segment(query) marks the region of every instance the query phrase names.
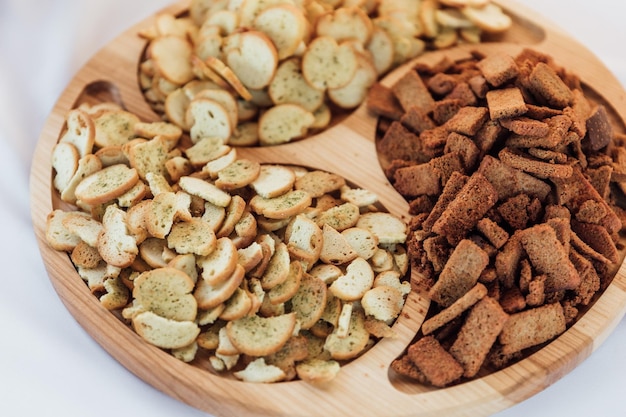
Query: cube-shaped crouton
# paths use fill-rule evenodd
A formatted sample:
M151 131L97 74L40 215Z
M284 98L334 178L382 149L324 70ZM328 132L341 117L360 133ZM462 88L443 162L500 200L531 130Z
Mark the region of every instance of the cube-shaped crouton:
M519 72L519 69L514 59L510 55L503 52L499 52L490 55L478 62L477 66L481 71L486 80L494 87L498 87L517 76Z
M432 109L434 105L434 100L427 87L419 75L416 71L409 71L392 86L392 90L404 110L408 111L411 107L416 106L422 109L425 113L429 113Z
M466 293L476 284L481 273L489 262L489 257L487 253L472 241L468 239L464 239L457 245L444 267L438 279L429 292L429 295L432 300L445 307L449 306Z
M527 112L527 108L522 93L518 88L514 87L496 90L490 90L486 95L490 117L495 120L505 118L511 118L520 116Z

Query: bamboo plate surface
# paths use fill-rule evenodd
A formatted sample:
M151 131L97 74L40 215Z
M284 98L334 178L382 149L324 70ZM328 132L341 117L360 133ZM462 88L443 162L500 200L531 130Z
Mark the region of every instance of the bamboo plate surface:
M31 175L31 212L39 247L51 281L60 298L74 317L97 342L127 369L149 384L178 400L217 416L290 416L326 417L351 415L382 416L474 416L489 415L522 401L546 388L576 367L602 343L626 313L626 266L622 264L611 284L579 321L562 335L534 354L501 371L447 389L434 389L395 378L389 368L390 363L407 347L421 325L428 308L428 301L416 292L410 294L401 315L393 327L399 337L380 341L364 355L344 366L336 379L323 387L297 381L269 384L251 384L215 375L202 363L187 364L146 343L99 303L76 272L67 254L49 249L45 239L45 220L48 212L63 205L52 190L50 154L62 131L67 112L82 102L116 101L148 122L159 119L145 101L137 83L137 67L146 44L137 34L139 30L149 26L153 20L149 18L126 31L101 50L74 76L49 115L34 154ZM319 135L293 143L273 147L240 149L239 156L264 162L297 164L340 174L356 185L376 192L382 204L392 213L406 219L408 206L387 181L380 166L375 149L376 120L361 106L348 117ZM611 111L615 127L623 133L626 116L626 94L616 79L593 54L564 33L522 6L508 1L498 1L513 18L514 26L505 34L496 39L471 48L489 52L503 50L513 55L526 46L547 53L561 65L577 74L594 100L603 102ZM463 47L448 51L423 54L418 61L434 64L445 54L451 57L466 52ZM385 77L384 83L389 86L410 67L406 65ZM177 15L185 10L188 2L182 1L163 10Z

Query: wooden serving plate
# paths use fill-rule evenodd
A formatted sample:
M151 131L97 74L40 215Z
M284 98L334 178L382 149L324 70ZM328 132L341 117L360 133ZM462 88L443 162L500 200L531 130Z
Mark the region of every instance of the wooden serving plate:
M144 341L99 303L76 272L67 254L52 250L45 241L45 223L47 214L61 205L51 186L51 152L61 133L67 112L82 102L114 100L146 121L159 119L144 99L137 82L137 67L147 43L136 34L153 22L149 18L126 31L95 55L72 79L49 115L34 154L31 176L32 217L41 253L54 288L72 315L98 343L126 368L151 385L176 399L217 416L338 416L353 415L380 416L489 415L519 402L539 392L572 370L593 352L611 332L626 312L626 267L622 264L610 286L576 324L544 348L510 367L475 380L445 389L434 389L395 378L388 366L403 351L418 331L428 309L428 301L415 292L409 295L402 313L393 327L399 337L380 341L364 355L344 366L336 379L322 387L299 381L270 384L250 384L214 374L199 364L186 364ZM362 105L354 113L323 133L301 141L273 147L240 149L239 155L262 162L297 164L338 173L354 184L377 192L381 202L391 213L406 218L408 205L387 181L380 166L375 148L376 119ZM589 94L609 108L616 127L623 132L626 118L626 94L616 79L593 54L568 36L520 5L507 0L499 2L514 19L513 29L489 42L470 48L490 52L502 49L513 55L526 46L552 55L558 63L579 75ZM464 47L448 51L425 54L417 59L426 63L435 63L445 54L453 58L458 53L465 53ZM409 68L410 63L387 76L383 83L390 85ZM163 10L175 14L182 13L188 5L184 0Z

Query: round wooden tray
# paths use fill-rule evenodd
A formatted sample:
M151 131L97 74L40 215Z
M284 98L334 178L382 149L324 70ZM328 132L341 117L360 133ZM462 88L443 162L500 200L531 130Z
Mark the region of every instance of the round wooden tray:
M159 119L145 101L137 83L137 67L147 42L136 34L153 23L150 17L126 31L95 55L72 79L49 115L34 154L31 175L31 213L40 250L50 278L60 298L74 317L96 341L126 368L151 385L176 399L217 416L337 416L354 415L379 416L490 415L530 397L553 383L576 367L602 343L626 313L626 267L622 264L611 284L582 318L562 335L534 354L501 371L447 389L434 389L395 378L389 368L390 363L405 349L417 332L428 310L428 300L414 292L409 295L403 311L393 327L399 337L380 341L364 355L344 366L336 379L321 387L298 380L274 384L251 384L216 375L200 363L186 364L145 342L99 303L76 272L67 254L52 250L45 241L46 216L53 209L62 206L51 185L51 152L61 133L67 112L81 103L114 100L146 121ZM375 148L376 119L362 106L345 119L319 135L297 142L273 147L240 149L239 155L262 162L289 163L335 172L357 185L375 191L386 209L406 219L408 205L387 181L380 166ZM616 79L593 54L568 36L520 5L509 1L498 1L514 19L514 27L504 35L472 48L487 52L503 50L513 55L526 46L552 55L558 64L573 70L581 79L590 94L610 108L615 125L623 131L626 118L626 94ZM416 60L432 64L446 55L451 56L468 52L466 47L447 51L424 54ZM409 63L386 77L382 83L390 85L414 64ZM163 11L178 14L186 9L187 1L170 6Z

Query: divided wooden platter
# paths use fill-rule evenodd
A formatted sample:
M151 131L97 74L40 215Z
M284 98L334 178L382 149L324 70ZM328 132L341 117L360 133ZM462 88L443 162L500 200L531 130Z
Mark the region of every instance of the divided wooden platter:
M395 378L389 369L390 362L403 351L417 332L428 310L428 301L415 292L409 295L404 310L394 326L398 338L382 340L363 356L343 367L338 377L327 385L319 386L297 381L266 385L245 383L217 375L198 364L186 364L148 344L101 306L75 271L68 255L50 249L45 240L45 218L50 211L62 205L53 192L50 154L62 130L67 112L82 102L117 101L146 121L159 119L145 101L137 83L137 68L146 44L136 33L153 22L150 17L126 31L99 52L76 74L59 99L46 122L34 155L31 176L31 197L32 217L41 253L51 280L60 298L74 317L96 341L126 368L154 387L183 402L217 416L335 416L356 415L379 416L489 415L524 400L555 382L587 358L608 336L626 312L626 266L621 265L612 283L580 320L564 334L531 356L501 371L446 389L433 389ZM407 204L387 181L380 166L375 148L376 119L362 107L323 133L301 141L273 147L240 149L239 155L262 162L298 164L339 174L358 186L376 191L383 205L394 214L407 219ZM553 25L520 5L509 1L498 1L514 19L514 27L504 35L472 48L488 52L503 50L513 55L526 46L552 55L558 63L579 75L593 99L602 102L609 108L616 128L623 133L626 119L626 93L616 79L592 53ZM435 63L445 54L451 57L468 52L466 47L448 51L428 53L418 58L421 62ZM390 85L411 67L411 62L386 77L383 83ZM186 9L187 2L183 1L164 10L177 15Z

